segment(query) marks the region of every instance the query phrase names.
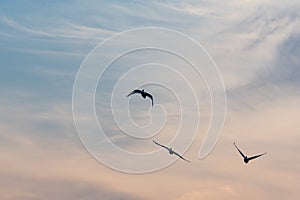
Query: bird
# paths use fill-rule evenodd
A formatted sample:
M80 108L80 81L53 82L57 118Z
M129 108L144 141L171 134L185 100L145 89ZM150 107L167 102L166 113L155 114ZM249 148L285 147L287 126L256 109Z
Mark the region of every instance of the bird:
M243 154L243 153L236 145L234 141L233 143L234 145L239 152L243 158L244 159L244 163L246 163L246 165L249 161L264 155L268 153L267 152L257 155L250 157L247 156Z
M141 96L145 99L147 97L149 97L151 99L152 103L152 108L153 106L153 96L150 94L144 91L144 89L140 90L138 89L136 89L134 90L126 96L128 97L134 94L141 94Z
M157 145L166 149L170 152L168 153L172 155L173 154L174 154L178 156L180 158L187 162L191 162L190 161L186 159L176 152L171 148L168 147L160 144L158 143L154 140L152 141Z

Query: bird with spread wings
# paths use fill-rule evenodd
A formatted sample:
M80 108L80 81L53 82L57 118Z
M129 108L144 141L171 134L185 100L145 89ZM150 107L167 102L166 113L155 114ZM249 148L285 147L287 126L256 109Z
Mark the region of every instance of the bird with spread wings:
M164 148L170 152L168 153L172 155L173 154L177 155L179 158L180 158L188 162L190 162L190 161L186 159L176 152L171 148L168 147L158 143L159 142L157 142L153 140L154 143L159 146Z
M152 108L153 106L153 102L154 104L153 100L153 96L150 94L144 91L144 89L140 90L138 89L136 89L134 90L126 96L128 97L134 94L141 94L141 96L145 99L147 97L151 99L152 103Z
M262 154L257 155L250 157L249 157L245 155L244 154L236 145L234 141L233 143L234 145L239 152L240 154L243 158L245 163L248 163L249 161L264 155L268 152L266 152Z

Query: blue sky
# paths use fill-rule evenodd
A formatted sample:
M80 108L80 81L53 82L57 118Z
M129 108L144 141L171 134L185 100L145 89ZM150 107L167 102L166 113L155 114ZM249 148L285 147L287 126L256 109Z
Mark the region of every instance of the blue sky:
M299 172L300 162L298 154L300 146L299 137L300 63L299 57L300 31L299 9L300 5L299 1L228 1L83 1L27 1L0 1L0 90L1 94L0 105L0 177L0 198L5 200L24 199L173 199L181 200L202 199L281 199L298 199ZM157 172L140 175L133 175L117 172L103 165L90 156L81 143L77 134L72 115L72 92L76 74L85 57L96 45L118 32L148 26L170 28L184 33L195 39L206 48L220 69L225 85L227 97L227 118L222 135L217 145L208 157L199 161L197 155L207 129L208 112L206 107L209 103L202 83L197 87L201 101L202 120L196 139L185 155L193 160L191 165L178 161L169 167ZM159 89L151 88L161 96L157 101L166 102L165 109L170 113L170 121L164 130L164 135L159 138L161 142L169 142L178 123L178 109ZM115 143L130 151L141 152L157 149L146 141L140 144L122 137L116 137ZM268 151L268 155L245 166L231 143L235 140L245 152L252 154ZM135 119L143 125L143 113L139 109L149 103L137 98L131 98L130 105L136 104ZM105 114L101 118L105 124L105 129L111 131L111 137L121 134ZM137 63L148 62L156 53L144 57L137 53ZM118 75L121 71L110 70L107 84ZM156 106L153 111L153 116L160 116L163 108ZM96 99L98 106L105 104L99 95ZM108 107L100 107L97 111L100 116Z

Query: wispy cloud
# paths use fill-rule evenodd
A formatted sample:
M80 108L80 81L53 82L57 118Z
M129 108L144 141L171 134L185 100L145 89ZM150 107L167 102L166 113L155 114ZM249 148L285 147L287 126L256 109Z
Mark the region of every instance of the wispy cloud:
M95 40L97 41L102 40L108 36L113 34L116 33L112 31L99 28L91 27L81 25L71 24L73 23L63 21L59 24L60 28L56 27L54 27L51 29L44 30L40 30L32 28L26 27L28 26L23 25L12 19L4 17L3 19L2 17L2 22L8 26L16 30L20 31L20 36L23 32L29 34L33 36L42 36L50 38L57 38L76 39Z
M215 16L217 15L216 10L215 10L211 8L207 8L207 4L209 3L203 3L203 5L195 5L190 3L182 2L178 2L176 3L172 2L166 3L168 2L161 3L163 2L156 2L157 4L166 8L170 9L190 15L201 16L208 17Z
M41 199L50 197L54 199L187 199L282 199L286 198L297 199L299 195L298 187L299 183L299 105L300 94L298 90L300 81L299 60L299 1L241 1L235 0L230 2L212 1L174 1L170 2L156 1L137 1L127 2L118 0L113 2L84 1L50 2L46 6L39 3L22 4L20 11L14 4L3 3L0 23L1 29L0 50L1 62L0 150L1 166L0 195L2 199ZM211 155L204 160L197 160L197 154L207 126L200 126L198 137L185 155L193 161L190 165L178 161L170 167L155 173L133 176L116 172L95 161L86 151L78 138L73 120L71 102L74 77L84 57L95 45L119 31L144 26L159 26L176 29L192 36L206 47L220 68L227 87L228 103L228 114L222 137ZM139 142L125 135L115 126L112 118L107 117L110 102L106 101L110 94L104 88L103 98L96 96L97 113L108 131L108 137L122 148L142 152L155 149L150 140ZM231 144L237 139L250 154L268 150L268 155L254 164L242 165L240 158ZM178 106L168 96L164 96L161 101L169 111L169 117L174 121L179 115ZM163 142L174 136L174 126L170 126L161 137ZM142 54L137 54L139 63L157 58L160 54L147 58ZM112 79L126 70L111 70L108 78ZM145 113L136 111L136 119L145 121ZM152 70L161 79L171 75ZM201 111L201 122L207 120L206 112ZM139 100L134 102L137 109L141 109ZM169 82L179 85L173 76ZM205 107L207 99L202 98L201 105ZM141 73L137 79L150 77ZM175 60L172 65L185 66ZM197 86L197 92L202 96L201 87ZM136 63L125 62L127 67ZM100 148L103 141L98 141ZM180 85L175 88L183 90ZM123 67L122 62L116 64ZM162 97L163 92L156 95ZM84 120L91 120L83 116Z

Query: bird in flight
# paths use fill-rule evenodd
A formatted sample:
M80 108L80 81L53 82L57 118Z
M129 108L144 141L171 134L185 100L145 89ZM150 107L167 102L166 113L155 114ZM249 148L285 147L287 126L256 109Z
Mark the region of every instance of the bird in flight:
M190 162L190 161L186 159L176 152L171 148L168 147L160 144L153 140L153 142L157 145L166 149L170 152L168 153L172 155L173 154L174 154L178 156L180 158L188 162Z
M250 157L248 157L245 155L243 153L236 145L235 142L233 143L236 148L239 152L243 158L244 159L244 163L247 163L251 160L259 157L266 154L268 152L266 152L262 154L257 155Z
M147 97L149 97L151 99L152 103L152 108L153 106L153 96L150 94L144 91L144 89L140 90L139 89L135 89L135 90L128 94L127 97L128 97L134 94L141 94L141 96L145 99Z

